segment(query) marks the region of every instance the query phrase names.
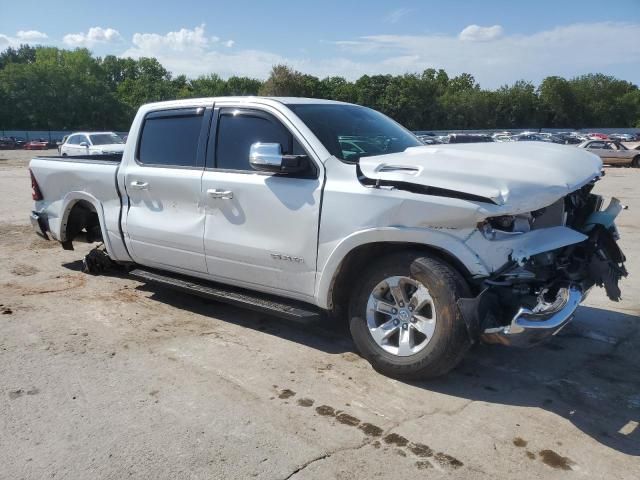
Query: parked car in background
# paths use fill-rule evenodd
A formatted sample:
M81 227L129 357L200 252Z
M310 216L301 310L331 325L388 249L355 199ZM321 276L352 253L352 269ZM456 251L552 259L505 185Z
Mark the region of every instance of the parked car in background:
M48 141L43 139L39 139L37 140L33 140L26 143L23 148L27 150L47 150L49 147Z
M637 150L630 150L625 146L618 142L613 141L593 140L589 140L580 144L579 147L587 150L599 156L605 164L627 166L640 167L640 152Z
M0 140L0 149L12 149L16 148L15 146L15 142L12 138L8 137L1 137Z
M494 140L491 136L482 134L459 134L455 133L448 136L449 138L447 143L453 144L466 143L480 143L493 142Z
M70 135L67 135L63 136L62 140L57 143L57 149L60 156L61 153L61 148L63 144L65 144L69 136Z
M442 142L439 137L435 136L436 135L420 134L422 135L417 135L417 137L423 144L428 145L432 145L441 144Z
M65 156L89 155L108 154L122 154L126 143L115 132L77 132L68 136L65 142L60 148L60 155Z
M23 137L22 137L11 136L7 138L13 139L15 146L14 148L19 149L25 148L24 147L27 142Z
M636 139L636 135L635 134L625 133L614 133L616 134L611 134L609 135L609 139L614 140L621 142L630 142L635 140Z
M513 141L546 141L545 137L541 134L536 132L525 132L518 134L513 137Z
M591 139L608 140L609 138L607 134L592 132L593 133L588 133L587 136L590 140Z

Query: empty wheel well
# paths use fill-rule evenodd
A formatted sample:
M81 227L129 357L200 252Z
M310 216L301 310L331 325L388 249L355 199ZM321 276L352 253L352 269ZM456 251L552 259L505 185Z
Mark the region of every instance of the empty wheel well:
M83 233L85 241L90 243L102 240L102 234L98 215L93 205L89 202L85 200L78 200L71 208L62 227L64 234L63 246L69 246L72 250L71 242Z
M421 252L436 256L447 262L465 278L471 287L473 286L472 276L465 266L456 258L446 251L427 245L416 243L377 242L360 246L352 250L342 261L338 271L334 278L331 288L331 311L333 316L340 317L345 316L351 292L351 286L358 280L358 276L367 263L375 260L383 255L405 250L414 251L419 254Z

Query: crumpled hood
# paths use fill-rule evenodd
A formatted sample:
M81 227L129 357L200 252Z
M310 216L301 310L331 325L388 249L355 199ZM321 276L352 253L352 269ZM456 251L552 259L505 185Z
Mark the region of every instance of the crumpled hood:
M538 142L458 144L412 147L400 153L360 158L359 165L362 172L368 178L392 182L410 183L489 199L500 207L501 213L522 213L545 207L571 192L576 190L601 174L602 162L597 156L577 147Z

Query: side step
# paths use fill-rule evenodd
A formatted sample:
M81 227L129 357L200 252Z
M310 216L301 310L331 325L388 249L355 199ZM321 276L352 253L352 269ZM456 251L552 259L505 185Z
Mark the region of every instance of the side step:
M319 309L316 309L311 305L293 300L282 299L278 297L246 290L171 273L139 269L130 271L131 276L144 281L161 285L205 298L269 314L283 318L304 322L310 322L318 320L321 314Z

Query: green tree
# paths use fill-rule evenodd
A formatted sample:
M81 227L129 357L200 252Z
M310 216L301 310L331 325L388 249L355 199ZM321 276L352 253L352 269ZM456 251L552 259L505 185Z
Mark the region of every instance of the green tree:
M320 92L320 83L318 78L303 74L286 65L277 65L273 67L269 77L259 89L259 94L265 96L281 96L310 97Z

